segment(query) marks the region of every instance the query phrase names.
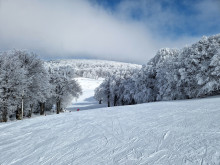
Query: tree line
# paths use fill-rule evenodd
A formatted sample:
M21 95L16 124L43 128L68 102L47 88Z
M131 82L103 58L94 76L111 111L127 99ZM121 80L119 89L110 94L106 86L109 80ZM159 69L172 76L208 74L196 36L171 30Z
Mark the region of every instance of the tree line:
M6 122L10 119L21 119L24 117L31 117L33 113L39 113L44 116L45 111L50 111L55 104L56 106L56 113L59 114L68 104L74 97L77 99L82 92L80 85L73 78L73 74L68 70L63 69L61 70L48 67L45 67L44 61L39 59L36 54L25 51L17 50L8 51L0 53L0 122Z
M126 105L150 102L165 100L173 100L197 98L220 94L220 34L209 37L204 37L198 42L190 46L187 46L181 49L160 49L152 59L139 70L134 70L131 72L122 72L118 71L109 75L99 87L95 91L95 98L101 103L102 101L108 104L108 106Z
M100 78L104 78L118 70L123 70L140 69L141 67L141 65L126 63L112 61L96 60L83 60L77 59L75 60L59 60L46 62L46 65L50 66L52 68L67 69L72 72L75 76L76 77L82 77L96 79Z

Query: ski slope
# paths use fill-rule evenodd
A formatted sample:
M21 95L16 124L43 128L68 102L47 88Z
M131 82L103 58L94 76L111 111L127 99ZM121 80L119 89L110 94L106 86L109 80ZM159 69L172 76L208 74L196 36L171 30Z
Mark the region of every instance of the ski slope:
M5 123L0 123L0 164L5 165L103 165L176 165L206 165L220 165L220 97L210 97L210 98L176 101L159 102L119 107L103 108L81 111L73 111L57 115L53 115L38 117L21 121L16 121ZM81 102L90 106L88 96L91 94L84 94L84 96L78 100L77 105ZM89 87L100 82L83 79L80 83L91 84L83 91L89 91ZM91 103L95 100L90 99Z
M82 94L77 100L75 99L71 102L71 106L70 104L66 109L70 111L76 111L78 108L80 111L83 110L94 109L102 107L106 107L106 105L104 104L98 104L98 102L94 97L94 89L98 87L103 81L105 79L101 78L97 79L98 80L88 78L84 78L80 77L79 78L75 78L81 86L82 88Z

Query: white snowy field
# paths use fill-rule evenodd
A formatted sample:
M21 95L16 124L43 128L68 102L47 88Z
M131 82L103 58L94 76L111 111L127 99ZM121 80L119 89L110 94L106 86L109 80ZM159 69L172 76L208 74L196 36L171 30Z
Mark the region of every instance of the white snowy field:
M102 104L100 105L97 100L95 100L94 96L94 92L95 88L96 88L102 83L104 79L100 78L96 80L95 79L85 78L79 77L74 79L77 80L80 85L81 85L83 94L76 100L74 99L71 104L66 108L67 110L76 111L78 108L81 112L81 110L96 109L94 108L106 107L106 104Z
M45 116L5 123L0 123L0 165L9 165L68 165L115 165L119 164L128 165L148 165L179 165L183 164L190 165L204 164L215 165L220 165L220 97L209 97L211 98L178 101L158 102L129 106L95 109L83 111L76 111L54 115ZM90 95L84 94L85 98Z

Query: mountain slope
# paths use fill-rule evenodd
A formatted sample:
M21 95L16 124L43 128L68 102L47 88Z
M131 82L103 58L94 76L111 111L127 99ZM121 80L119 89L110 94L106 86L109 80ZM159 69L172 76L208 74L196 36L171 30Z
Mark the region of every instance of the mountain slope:
M97 100L94 97L94 89L96 88L102 83L103 79L97 79L97 80L86 78L75 78L79 84L83 87L82 90L83 93L82 94L77 100L75 99L73 99L71 103L66 109L72 111L76 111L78 108L80 111L83 110L94 109L108 106L105 104L99 104Z
M5 165L18 164L16 165L29 164L109 164L115 165L120 164L181 164L220 164L220 103L220 97L209 97L211 98L181 101L173 101L152 103L129 106L96 109L94 110L65 113L58 115L54 115L0 124L0 164Z

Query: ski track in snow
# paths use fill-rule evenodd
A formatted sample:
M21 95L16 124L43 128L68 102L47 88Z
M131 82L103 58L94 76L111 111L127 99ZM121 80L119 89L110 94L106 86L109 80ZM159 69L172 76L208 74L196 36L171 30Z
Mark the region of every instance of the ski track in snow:
M75 80L77 80L82 87L82 90L83 94L76 100L74 99L71 104L71 105L66 108L67 110L72 111L76 111L78 108L81 112L81 110L95 109L103 107L107 107L106 106L105 104L98 104L97 100L95 100L94 95L94 89L100 85L103 81L104 79L100 78L102 79L94 80L96 79L83 78L79 77L81 78L75 78Z
M188 100L161 102L142 104L131 106L104 108L46 116L5 123L0 123L0 165L6 165L78 165L143 165L184 165L220 165L220 97L209 97L211 98Z

